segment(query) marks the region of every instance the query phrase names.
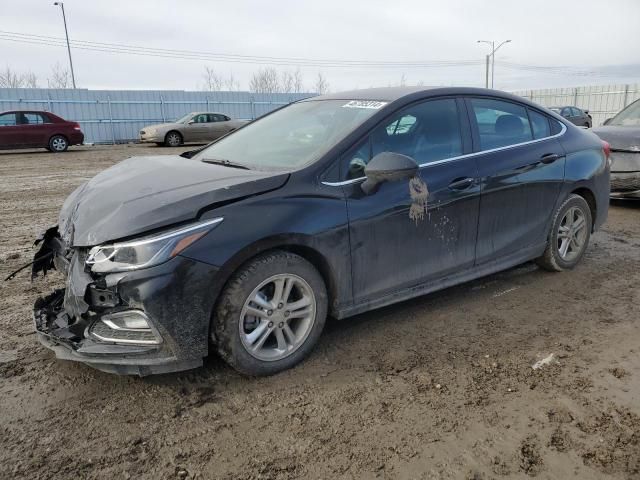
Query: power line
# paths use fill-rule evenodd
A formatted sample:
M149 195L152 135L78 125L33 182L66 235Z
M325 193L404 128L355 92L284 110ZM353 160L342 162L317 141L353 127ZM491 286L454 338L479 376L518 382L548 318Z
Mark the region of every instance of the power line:
M76 40L70 40L71 45L76 49L112 53L121 53L156 57L226 62L235 63L262 64L293 66L340 67L412 68L424 68L470 66L482 64L480 60L455 61L382 61L327 59L314 59L291 57L250 56L246 55L226 54L181 50L162 49L138 46ZM0 40L48 46L65 46L64 38L0 31Z

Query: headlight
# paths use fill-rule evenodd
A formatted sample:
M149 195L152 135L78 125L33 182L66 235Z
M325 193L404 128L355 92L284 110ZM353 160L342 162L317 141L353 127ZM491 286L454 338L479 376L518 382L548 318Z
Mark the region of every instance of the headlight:
M93 247L90 251L85 263L89 266L94 273L104 273L121 272L146 268L160 264L174 257L223 221L221 217L134 240Z

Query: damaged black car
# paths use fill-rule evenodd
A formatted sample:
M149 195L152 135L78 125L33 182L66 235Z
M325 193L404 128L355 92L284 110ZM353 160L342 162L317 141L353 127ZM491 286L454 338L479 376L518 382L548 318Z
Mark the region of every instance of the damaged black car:
M328 315L341 319L499 271L533 259L550 271L572 269L582 258L591 235L607 218L609 193L608 146L590 132L525 99L497 91L468 88L421 88L399 87L332 94L300 101L278 110L189 155L129 158L96 176L67 197L56 224L40 236L33 266L33 276L55 268L65 275L65 287L35 301L34 320L39 340L60 358L79 361L111 373L146 375L196 368L214 351L241 373L264 376L292 367L306 357L317 343Z

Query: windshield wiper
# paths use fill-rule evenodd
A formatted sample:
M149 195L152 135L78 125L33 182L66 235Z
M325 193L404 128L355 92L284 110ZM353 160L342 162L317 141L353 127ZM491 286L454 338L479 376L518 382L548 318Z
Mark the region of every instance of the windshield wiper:
M230 161L231 160L221 159L209 159L205 158L200 161L206 163L227 166L232 168L236 168L248 170L251 170L248 166Z

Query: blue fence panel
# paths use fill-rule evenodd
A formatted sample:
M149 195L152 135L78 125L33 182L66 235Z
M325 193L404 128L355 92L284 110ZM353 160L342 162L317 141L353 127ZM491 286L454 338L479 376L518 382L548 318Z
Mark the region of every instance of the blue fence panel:
M145 91L127 90L47 89L22 89L0 88L0 111L15 110L40 110L49 111L71 121L77 121L85 134L85 143L124 143L138 140L138 131L146 125L171 121L193 111L211 111L223 113L238 119L254 119L286 104L315 95L311 93L285 94L256 94L249 92L213 92L162 90Z

